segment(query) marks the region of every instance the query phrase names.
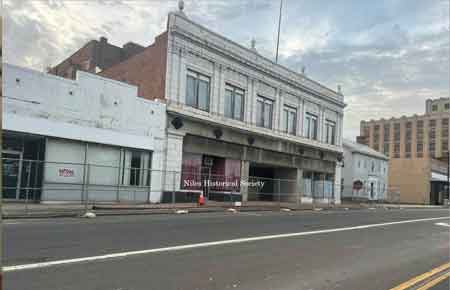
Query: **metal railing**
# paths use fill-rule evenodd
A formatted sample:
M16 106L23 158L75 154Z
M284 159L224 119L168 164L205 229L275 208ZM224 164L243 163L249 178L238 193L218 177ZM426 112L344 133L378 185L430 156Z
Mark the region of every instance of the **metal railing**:
M2 193L8 207L15 205L16 209L23 210L65 208L87 211L92 208L107 208L120 209L129 207L147 209L170 209L205 206L214 207L258 206L277 208L297 208L306 203L318 203L331 205L334 201L334 188L332 180L316 182L310 191L301 180L250 176L251 177L230 176L208 172L188 172L166 171L140 167L127 167L102 164L67 162L58 162L22 159L3 158L3 184ZM205 205L199 204L199 196L204 196Z
M350 185L341 186L341 200L344 202L364 203L371 204L380 204L384 203L389 204L400 204L400 190L398 187L394 187L378 186L378 184L372 188L366 185L360 188L356 188Z

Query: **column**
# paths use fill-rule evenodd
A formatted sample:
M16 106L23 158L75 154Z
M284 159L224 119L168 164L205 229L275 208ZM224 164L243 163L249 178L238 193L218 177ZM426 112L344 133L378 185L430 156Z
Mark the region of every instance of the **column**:
M342 173L342 169L341 162L336 162L335 174L334 181L334 203L337 204L341 204L341 187Z
M244 202L248 200L248 185L245 183L249 181L249 170L250 162L245 160L241 160L241 181L244 181L243 184L241 182L240 191L242 197L242 201Z
M297 168L297 179L296 177L297 182L296 194L296 201L298 207L301 203L301 201L303 194L303 169Z
M183 143L184 133L172 130L168 130L167 137L165 152L166 155L165 160L165 171L158 171L152 172L152 187L155 189L159 188L163 191L176 191L180 190L182 159ZM161 180L162 185L153 187L153 180ZM150 200L153 202L157 202L160 200Z

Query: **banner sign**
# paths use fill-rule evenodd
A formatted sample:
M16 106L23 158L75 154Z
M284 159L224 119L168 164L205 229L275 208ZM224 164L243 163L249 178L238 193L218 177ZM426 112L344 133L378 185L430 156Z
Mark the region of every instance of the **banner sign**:
M205 179L201 180L197 179L182 179L182 188L187 189L198 190L202 188L207 187L213 190L234 191L240 191L240 186L261 188L264 187L265 181L258 180L252 181L244 180L240 180L240 177L229 181Z

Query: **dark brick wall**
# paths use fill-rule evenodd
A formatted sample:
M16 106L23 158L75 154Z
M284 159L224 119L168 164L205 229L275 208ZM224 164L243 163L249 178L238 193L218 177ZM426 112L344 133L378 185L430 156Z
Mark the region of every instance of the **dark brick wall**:
M100 72L99 75L138 86L138 92L139 96L148 99L165 99L165 84L167 53L167 32L165 32L156 37L155 42L140 53L135 55L124 61Z
M106 38L102 37L101 36L100 41L94 40L90 41L72 55L54 67L49 70L49 73L68 78L74 79L76 70L81 70L93 73L97 73L94 70L98 67L103 70L123 61L144 50L146 48L131 42L127 43L123 48L118 47L108 43Z

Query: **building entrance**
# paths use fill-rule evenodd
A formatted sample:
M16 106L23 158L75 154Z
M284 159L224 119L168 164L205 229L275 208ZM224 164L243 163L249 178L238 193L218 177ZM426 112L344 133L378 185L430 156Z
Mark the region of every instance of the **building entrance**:
M3 194L3 199L20 199L20 188L22 172L22 152L10 150L3 150L1 155L3 168L2 166L3 174L2 173Z

